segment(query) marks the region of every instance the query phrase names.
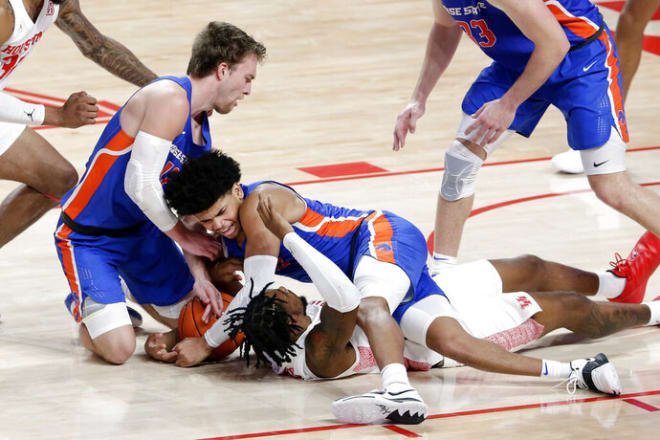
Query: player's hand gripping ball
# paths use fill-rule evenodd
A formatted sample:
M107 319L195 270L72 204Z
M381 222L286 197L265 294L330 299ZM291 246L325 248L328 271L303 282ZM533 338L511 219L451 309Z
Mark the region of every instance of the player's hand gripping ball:
M178 322L178 327L179 335L181 340L188 337L201 337L219 318L219 316L212 314L208 323L203 323L202 316L205 310L205 305L196 297L186 304L181 311ZM244 333L239 333L234 339L230 339L226 341L218 347L214 349L208 359L219 360L224 358L236 350L244 339ZM222 293L223 303L223 311L226 310L233 297L225 293Z

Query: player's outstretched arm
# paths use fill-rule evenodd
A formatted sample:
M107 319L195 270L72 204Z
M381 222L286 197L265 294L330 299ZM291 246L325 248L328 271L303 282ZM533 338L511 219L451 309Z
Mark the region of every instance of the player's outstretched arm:
M155 79L157 75L150 70L128 49L120 43L100 33L81 11L79 0L66 0L61 7L55 24L70 37L82 53L88 58L92 60L111 73L139 87L143 86Z
M260 194L258 208L258 212L265 226L282 241L284 245L292 254L298 263L303 267L326 302L321 312L321 322L311 330L306 340L306 364L314 374L320 377L334 377L347 369L355 360L354 350L349 346L349 341L357 322L357 314L360 298L359 290L334 263L315 249L296 234L290 223L280 214L272 209L270 196Z
M439 0L433 1L434 16L435 20L428 38L426 52L421 71L410 102L398 116L395 126L394 133L393 150L397 151L404 147L407 134L415 132L417 120L423 116L427 99L438 80L449 64L460 40L461 31L453 19L446 11Z

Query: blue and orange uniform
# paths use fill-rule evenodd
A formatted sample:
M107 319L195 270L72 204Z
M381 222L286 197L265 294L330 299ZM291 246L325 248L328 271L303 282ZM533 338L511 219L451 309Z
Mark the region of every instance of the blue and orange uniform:
M571 47L565 58L546 81L533 95L520 105L510 129L529 137L548 106L552 104L561 110L567 122L567 134L569 146L576 150L598 147L609 141L612 126L626 143L628 138L623 102L621 81L617 50L612 36L597 8L588 0L544 0L545 5L558 21L565 33ZM494 62L482 71L467 93L462 104L463 111L471 116L485 103L500 98L518 78L524 69L534 48L533 42L527 38L505 13L486 1L472 0L442 0L443 6L462 29Z
M134 139L123 132L120 122L123 106L113 117L103 132L87 163L85 172L77 185L61 199L62 213L55 232L56 249L71 290L67 303L76 321L82 320L80 305L87 295L102 305L125 301L119 277L123 279L135 299L141 304L171 305L181 300L192 288L194 281L182 254L173 241L158 229L124 191L124 178ZM165 186L170 173L180 168L186 157L197 157L212 148L207 113L202 114L202 131L204 142L201 146L192 139L191 109L183 132L173 140L168 157L160 177L161 184ZM186 91L189 104L191 99L191 84L189 78L167 76L156 79L176 82Z
M427 251L425 238L419 229L407 220L387 211L368 211L345 208L302 197L290 187L273 181L261 181L246 185L241 185L246 198L258 186L264 184L273 184L287 187L305 202L306 210L302 218L292 225L296 233L312 246L336 264L351 280L361 257L368 256L399 266L410 278L411 288L394 316L398 321L405 311L405 305L432 294L444 294L430 276L426 265ZM286 248L281 243L276 270L276 274L292 278L302 282L311 282L309 276ZM240 245L234 240L222 238L229 256L244 257L247 239Z

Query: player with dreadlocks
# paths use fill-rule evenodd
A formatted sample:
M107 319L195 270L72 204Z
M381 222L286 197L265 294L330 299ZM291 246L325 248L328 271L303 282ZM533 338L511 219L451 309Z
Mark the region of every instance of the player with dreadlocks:
M380 369L384 398L389 399L390 414L400 422L417 423L425 417L427 407L408 379L405 366L403 333L397 323L420 291L435 298L438 287L429 275L426 265L427 248L424 236L412 223L387 211L364 211L340 207L303 197L286 185L271 181L241 185L238 163L220 152L211 152L185 162L179 172L171 176L165 194L167 202L180 215L192 215L208 230L222 237L226 255L244 258L245 278L253 281L254 291L259 291L274 279L274 273L309 283L313 278L282 240L266 227L257 209L260 197L268 195L273 207L293 228L299 237L332 261L360 294L359 308L355 313L371 357L364 357L359 369ZM595 274L581 285L579 291L641 302L647 279L658 265L657 250L658 239L650 234L642 238L629 258L620 262L614 271ZM173 347L178 366L191 366L203 361L211 351L229 338L228 321L220 318L201 338L187 338ZM542 265L545 272L534 274L522 272L517 277L535 276L527 280L530 290L572 290L575 286L562 284L567 272L574 270L557 264ZM482 368L517 374L537 374L541 369L540 360L521 369L489 363L487 358ZM250 300L249 288L238 292L225 313L247 305ZM427 318L425 324L441 326L440 332L457 333L454 322ZM317 376L333 377L349 369L352 365L337 365L332 359L333 368ZM500 277L490 263L485 262L487 279L501 287ZM356 422L353 410L339 415L342 422ZM424 345L427 328L415 329L418 343ZM353 397L350 402L373 401L373 394ZM522 264L533 270L538 259L523 259ZM213 175L236 176L234 183L226 179L215 181ZM155 350L153 357L159 359L172 354ZM549 289L543 284L556 278L557 282Z
M550 290L554 288L583 290L585 277L595 284L598 275L563 266L564 281L552 277L540 284L538 275L556 264L529 256L509 260L479 261L458 266L455 277L447 273L441 282L429 291L418 291L411 303L400 306L394 314L400 322L406 341L405 353L410 367L426 370L434 366L453 366L458 362L495 372L568 379L568 389L577 387L617 395L622 391L615 368L604 355L564 362L537 359L508 352L493 340L509 349L517 348L506 344L517 338L512 333L528 333L527 343L562 326L589 338L602 337L627 328L660 323L660 302L633 304L593 302L581 294L560 292L502 293L502 285L506 290L527 289ZM283 287L263 290L252 298L247 307L234 310L230 317L232 335L242 330L246 335L241 355L248 360L250 347L255 351L257 363L270 363L275 371L308 379L335 378L374 371L359 369L360 359L369 347L363 332L356 325L356 309L360 296L357 289L336 265L305 242L285 219L271 208L268 197L262 197L257 210L264 223L294 255L310 276L326 301L310 303ZM390 414L381 412L389 403L382 392L372 392L369 399L341 398L333 404L334 413L341 420L349 410L355 423L397 420ZM499 286L483 294L484 278L492 284L494 275L499 278ZM652 249L657 261L660 246ZM418 329L426 327L420 336Z

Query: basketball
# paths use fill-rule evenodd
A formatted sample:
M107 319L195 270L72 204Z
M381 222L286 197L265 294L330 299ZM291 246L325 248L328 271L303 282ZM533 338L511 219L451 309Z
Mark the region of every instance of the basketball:
M183 339L189 337L201 337L220 317L212 314L208 323L203 323L202 316L206 306L196 297L186 304L181 311L178 322L178 329L180 338ZM231 339L226 341L218 347L214 349L208 359L219 360L224 358L236 350L244 338L243 333L239 333L235 339ZM222 293L223 305L223 310L226 310L233 297L225 293Z

